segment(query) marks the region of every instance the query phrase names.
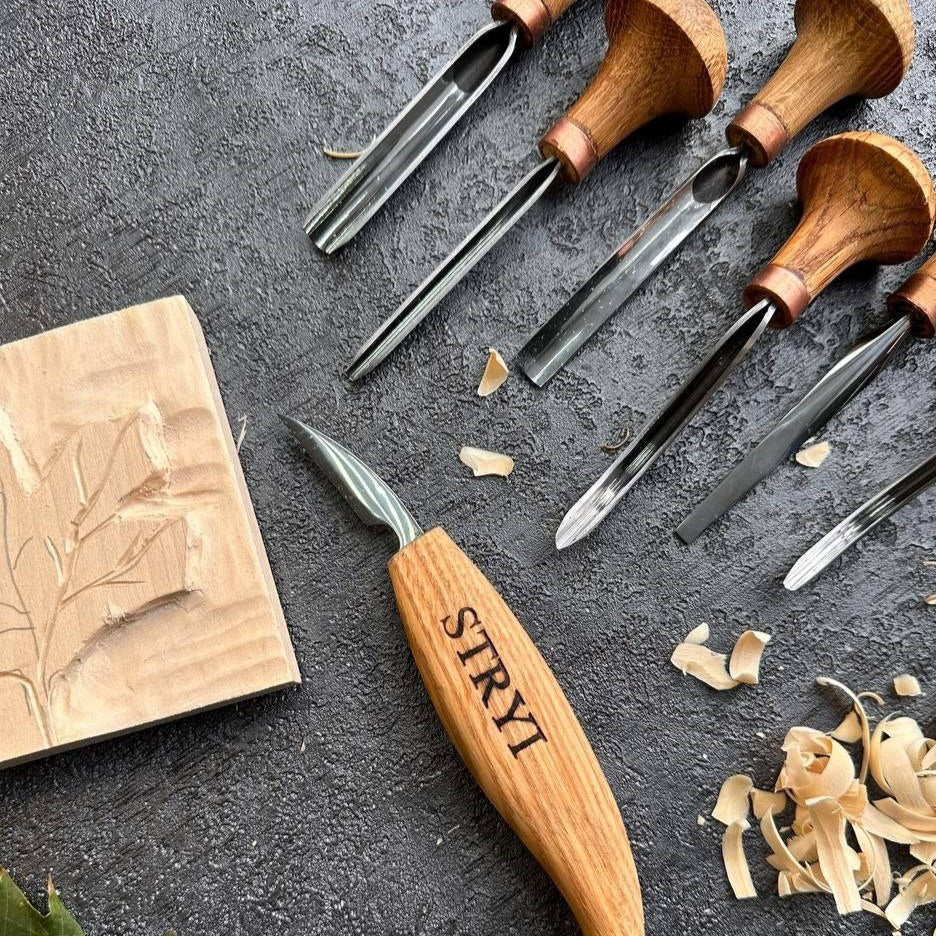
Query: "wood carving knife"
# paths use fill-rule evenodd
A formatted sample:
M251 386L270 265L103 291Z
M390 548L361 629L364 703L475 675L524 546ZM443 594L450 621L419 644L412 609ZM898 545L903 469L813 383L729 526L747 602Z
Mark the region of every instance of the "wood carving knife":
M575 0L500 0L492 5L493 23L482 28L420 92L323 197L306 218L304 229L317 247L327 254L332 254L352 239L393 193L412 173L483 93L514 56L518 47L534 45L568 9Z
M326 474L366 525L391 528L401 545L388 567L401 618L416 662L431 699L450 738L483 791L550 875L570 906L586 936L642 936L644 929L639 883L623 821L605 777L577 719L549 667L494 587L440 527L425 533L387 485L343 446L294 418L283 419L313 461Z
M795 591L809 583L843 553L866 535L879 524L919 496L936 482L936 453L920 464L910 472L874 497L847 518L814 546L797 562L786 577L784 584L788 590Z
M539 148L542 160L518 185L382 325L359 351L347 372L351 379L361 378L385 359L401 342L558 179L577 185L616 145L649 121L670 113L700 118L712 109L720 96L727 68L727 49L720 21L704 0L609 0L604 11L609 47L596 75L578 101L542 138Z
M683 522L676 532L687 545L694 542L709 526L722 516L778 465L797 452L806 441L818 433L833 416L875 378L912 334L922 338L932 338L936 333L936 255L890 297L890 308L897 316L894 321L858 345L826 374L810 391Z
M797 0L794 13L798 37L785 61L753 101L727 128L729 146L712 157L665 202L637 232L633 233L556 314L524 346L517 361L534 384L543 387L616 312L710 214L738 187L749 167L766 167L802 129L827 109L847 96L883 97L895 90L908 70L915 43L914 21L907 0Z
M748 310L727 332L709 356L666 407L564 517L556 536L557 548L567 548L592 532L669 446L692 417L718 389L768 326L782 330L793 324L812 301L845 270L863 261L893 264L910 260L923 249L934 227L933 181L917 155L893 138L873 133L849 133L830 138L813 147L801 161L796 182L804 216L795 231L774 259L753 280L743 293Z

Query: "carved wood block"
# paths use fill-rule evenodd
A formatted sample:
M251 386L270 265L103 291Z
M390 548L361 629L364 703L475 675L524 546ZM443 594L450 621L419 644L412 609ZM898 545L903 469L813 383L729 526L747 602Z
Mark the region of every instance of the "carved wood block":
M184 298L174 297L131 308L0 347L0 767L299 682L298 669L200 326Z

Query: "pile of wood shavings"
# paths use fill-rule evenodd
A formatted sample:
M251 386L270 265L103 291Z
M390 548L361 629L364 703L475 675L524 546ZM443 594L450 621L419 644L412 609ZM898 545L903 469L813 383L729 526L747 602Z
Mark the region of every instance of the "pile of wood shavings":
M725 782L712 817L727 826L723 844L723 855L730 884L738 899L757 897L743 848L742 834L750 828L750 809L771 852L766 861L778 872L778 893L783 898L805 893L831 893L841 915L865 911L884 918L897 934L916 908L936 902L936 740L926 738L914 718L887 715L872 729L863 701L869 698L882 707L885 701L873 693L856 694L836 680L820 678L817 684L836 688L852 701L853 709L835 732L826 733L803 727L791 728L782 746L786 757L773 792L756 790L750 778L739 774ZM905 848L916 863L898 876L893 875L887 842ZM792 824L781 829L776 818L793 807ZM860 745L858 769L845 744ZM869 800L871 781L882 798Z

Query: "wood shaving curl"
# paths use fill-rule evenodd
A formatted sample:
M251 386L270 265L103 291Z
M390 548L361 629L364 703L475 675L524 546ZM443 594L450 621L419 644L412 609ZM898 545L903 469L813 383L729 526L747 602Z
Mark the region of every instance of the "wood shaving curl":
M474 478L491 475L505 477L511 474L515 466L514 460L510 456L464 445L460 451L459 457L462 463L472 470Z
M509 375L509 370L501 354L495 348L490 348L486 364L477 392L478 397L486 397L494 393L507 379Z

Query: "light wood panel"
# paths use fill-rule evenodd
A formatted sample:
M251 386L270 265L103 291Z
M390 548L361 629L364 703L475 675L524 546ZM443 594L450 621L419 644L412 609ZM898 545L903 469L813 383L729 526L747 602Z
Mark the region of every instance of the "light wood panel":
M184 298L173 297L82 322L0 347L0 738L0 767L298 682L298 670L200 326Z

